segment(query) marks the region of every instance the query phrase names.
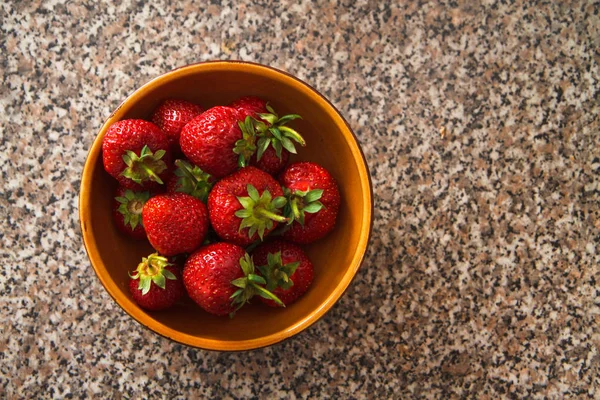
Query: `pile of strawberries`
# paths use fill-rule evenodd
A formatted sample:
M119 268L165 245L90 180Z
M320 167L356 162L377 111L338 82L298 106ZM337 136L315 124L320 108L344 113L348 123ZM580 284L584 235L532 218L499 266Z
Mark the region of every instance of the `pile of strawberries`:
M144 258L130 275L129 290L137 304L146 310L165 310L187 295L208 313L231 316L256 295L267 306L282 307L295 301L308 290L314 275L313 265L300 246L321 239L334 228L340 202L340 194L335 180L325 168L313 162L299 162L288 165L290 153L296 153L296 145L306 146L303 137L288 124L301 116L294 114L279 116L267 102L257 97L243 97L226 106L216 106L207 110L182 99L169 99L159 105L149 120L129 119L114 123L107 131L102 145L104 169L119 182L114 201L114 220L121 231L135 239L147 239L156 252Z

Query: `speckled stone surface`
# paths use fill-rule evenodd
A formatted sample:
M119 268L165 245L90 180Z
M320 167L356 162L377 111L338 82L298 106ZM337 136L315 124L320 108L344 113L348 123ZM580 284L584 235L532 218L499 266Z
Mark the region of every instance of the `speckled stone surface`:
M2 125L0 131L0 217L3 222L0 279L0 398L333 398L600 398L600 149L600 3L593 1L443 1L374 1L192 2L123 2L118 7L106 2L53 0L0 3L0 61ZM150 333L115 306L92 271L80 237L77 209L80 176L88 150L105 117L132 91L155 76L185 64L210 59L247 59L286 70L315 86L337 106L355 130L368 160L374 186L375 208L373 234L363 268L341 301L320 321L297 337L273 347L246 353L223 354L187 348Z

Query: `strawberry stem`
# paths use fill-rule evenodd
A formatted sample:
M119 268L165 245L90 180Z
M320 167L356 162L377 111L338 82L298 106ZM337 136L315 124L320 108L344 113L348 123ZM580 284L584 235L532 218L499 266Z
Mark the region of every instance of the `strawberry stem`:
M175 175L179 177L177 182L176 191L191 195L206 203L212 185L211 181L212 177L207 173L201 170L200 168L185 161L179 159L175 161L176 168Z
M284 132L284 135L292 139L298 143L302 146L306 146L306 143L303 137L296 131L286 126L280 126L280 130Z
M149 192L135 192L131 190L126 190L123 196L114 197L119 204L117 211L123 215L124 220L124 224L134 230L138 225L142 224L142 220L141 215L144 205L150 196Z
M237 197L242 207L234 213L241 221L239 228L240 232L243 228L248 228L248 237L252 239L257 232L259 237L262 241L265 231L273 229L274 222L287 222L288 218L278 213L286 203L286 199L282 196L277 197L273 200L269 191L265 190L260 195L254 186L247 184L248 197Z
M267 210L263 208L259 208L254 210L256 215L257 214L259 215L257 216L262 216L275 221L280 222L287 222L288 220L289 219L281 215L276 214Z
M127 208L130 213L135 214L136 214L140 215L143 209L144 203L140 201L135 200L130 202Z
M286 308L285 307L285 304L275 295L270 291L266 289L265 288L255 284L252 284L253 287L258 293L261 297L272 300L282 307Z
M180 169L185 176L187 178L193 182L195 185L198 181L198 180L190 170L190 166L186 163L179 159L175 161L175 165Z
M252 258L248 253L244 253L244 257L240 258L239 263L244 275L244 276L231 281L231 284L239 289L235 291L231 297L231 305L235 307L233 312L229 313L229 317L232 318L238 310L244 306L253 296L258 295L267 299L271 299L284 308L285 306L279 298L270 291L260 285L267 283L262 276L255 274L255 266Z
M131 279L139 280L138 289L142 291L142 295L146 295L150 290L152 282L161 289L165 289L166 279L172 280L176 280L176 276L172 272L165 269L167 266L171 265L166 258L158 255L158 253L153 253L147 257L143 257L134 274L129 274Z
M302 225L304 225L305 215L306 213L313 214L318 212L325 207L319 200L320 200L323 194L323 189L309 189L305 191L297 190L293 192L289 188L284 188L284 195L287 200L287 202L282 213L288 218L288 224L292 224L295 220Z
M149 179L156 182L160 184L163 184L163 181L161 179L151 168L144 164L142 164L141 167L146 173L149 177Z
M258 147L257 160L261 159L262 155L268 146L272 146L275 149L277 157L282 158L282 149L285 149L291 153L296 154L296 150L293 141L304 147L306 143L303 137L298 132L286 125L288 123L293 120L303 118L297 114L290 114L279 117L278 115L268 103L267 106L268 113L261 113L257 115L260 119L253 118L253 123L255 135L258 139L255 148Z
M147 181L154 181L160 184L164 183L158 175L167 169L166 163L162 159L165 155L167 151L160 149L153 153L146 144L142 149L139 156L133 151L129 150L121 157L127 166L122 172L121 175L132 180L137 183L141 184Z
M287 290L293 286L294 284L291 278L299 266L301 262L295 261L285 264L284 265L281 254L281 250L274 253L269 253L267 257L267 265L257 266L257 267L263 276L266 283L266 288L269 290L274 290L277 288Z
M290 203L291 211L292 209L293 217L296 219L300 219L300 211L298 207L298 202L294 198Z
M233 152L239 155L238 162L239 167L243 168L247 166L252 156L256 151L256 134L253 119L248 115L243 122L241 121L237 123L242 133L242 139L236 141Z

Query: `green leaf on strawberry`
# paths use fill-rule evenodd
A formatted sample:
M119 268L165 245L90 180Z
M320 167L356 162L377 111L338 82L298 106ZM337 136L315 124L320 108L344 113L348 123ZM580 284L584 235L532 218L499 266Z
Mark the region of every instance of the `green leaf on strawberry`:
M213 185L211 182L211 175L203 171L197 166L193 166L189 163L183 160L176 160L174 165L178 166L174 174L179 177L177 181L177 187L176 191L191 195L206 203L210 191Z
M173 273L165 268L170 265L167 258L159 255L158 253L154 253L147 257L144 257L133 274L129 274L130 278L140 281L138 287L138 289L142 291L142 295L148 294L152 282L160 288L165 290L166 283L166 279L173 280L177 279Z
M268 113L259 113L258 116L261 119L254 119L254 128L257 139L256 143L257 155L257 160L260 160L264 152L270 145L275 149L277 157L281 159L282 150L285 149L291 153L295 154L297 153L294 142L299 143L302 147L306 145L304 138L295 130L285 125L293 120L303 118L297 114L290 114L280 117L268 103L266 106Z
M269 253L267 257L267 265L257 266L257 267L265 279L266 283L266 288L269 290L273 290L277 288L282 288L283 290L287 290L293 286L293 282L290 278L294 273L300 264L299 261L289 263L284 265L282 259L280 251L275 253Z
M256 138L256 134L253 119L248 115L243 122L238 122L238 125L242 133L242 139L236 141L233 151L239 155L238 162L239 167L242 168L247 166L252 156L257 151Z
M150 197L150 192L135 192L131 190L126 190L123 196L115 197L115 200L121 204L116 210L124 216L124 224L130 226L132 231L140 224L142 224L142 210L145 203Z
M255 268L254 263L251 257L248 253L245 253L244 257L240 258L239 263L245 276L236 279L231 282L233 286L240 288L231 295L232 302L231 304L235 307L234 310L230 315L231 318L244 304L248 303L250 299L256 295L272 300L281 306L285 307L281 300L269 290L260 285L266 285L265 279L259 275L255 274Z
M261 196L253 185L249 184L247 186L248 197L244 197L238 196L237 199L243 208L235 212L235 216L242 219L239 227L239 231L245 228L249 228L248 235L251 238L256 232L262 241L265 230L270 230L273 226L273 221L282 222L287 222L288 218L277 213L285 206L287 201L285 197L281 196L272 199L270 192L265 189Z
M285 187L284 194L287 200L283 213L288 219L288 225L297 220L302 225L304 225L305 217L305 212L310 214L318 212L325 207L319 200L323 194L323 190L321 189L308 190L304 191L296 190L293 192Z
M161 159L165 156L166 151L161 149L153 153L146 144L142 149L139 156L134 152L129 150L121 157L127 166L120 175L130 179L139 184L148 181L153 181L163 185L163 182L158 175L167 169L166 163Z

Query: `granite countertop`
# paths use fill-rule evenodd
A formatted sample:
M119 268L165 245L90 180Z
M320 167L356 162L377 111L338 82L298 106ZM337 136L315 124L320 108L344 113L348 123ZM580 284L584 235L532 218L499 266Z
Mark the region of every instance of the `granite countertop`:
M597 1L541 2L534 6L525 1L363 1L205 2L111 2L59 1L8 1L0 4L2 125L0 136L2 247L1 258L0 397L5 398L142 398L478 398L598 398L600 394L600 150L600 5ZM89 147L104 120L128 94L153 77L184 64L213 59L241 59L271 65L302 78L326 95L353 126L368 160L374 188L375 208L373 233L362 270L339 303L319 322L289 341L258 351L231 354L203 351L174 343L143 328L115 305L94 274L82 244L77 207L80 176Z

